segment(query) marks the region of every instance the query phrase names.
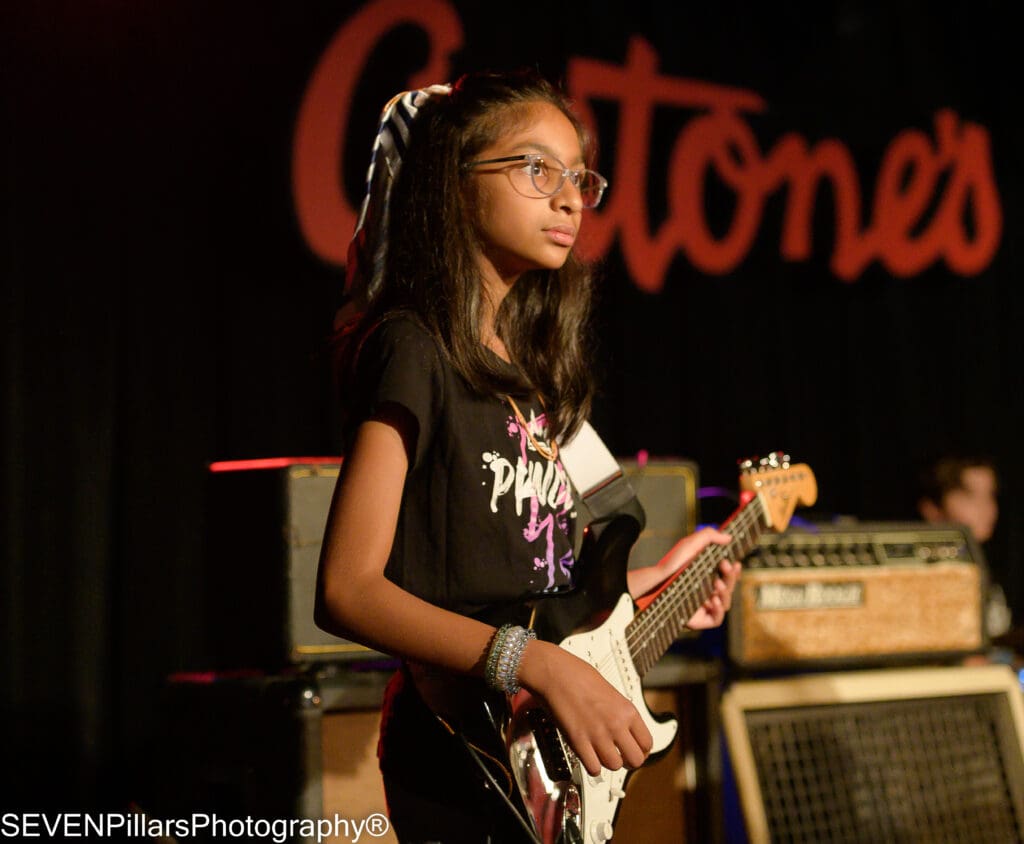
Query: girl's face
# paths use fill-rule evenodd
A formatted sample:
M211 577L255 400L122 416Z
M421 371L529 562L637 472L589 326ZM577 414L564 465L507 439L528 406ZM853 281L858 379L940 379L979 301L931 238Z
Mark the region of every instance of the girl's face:
M564 264L578 235L581 223L582 201L578 188L567 178L556 193L546 196L533 189L529 175L532 164L526 160L479 165L470 171L472 197L479 243L478 262L488 291L501 297L524 271L536 269L558 269ZM563 167L578 169L585 167L579 137L571 122L558 108L546 101L522 107L516 128L482 150L473 160L481 161L530 153L542 155L546 163L554 165L554 173Z

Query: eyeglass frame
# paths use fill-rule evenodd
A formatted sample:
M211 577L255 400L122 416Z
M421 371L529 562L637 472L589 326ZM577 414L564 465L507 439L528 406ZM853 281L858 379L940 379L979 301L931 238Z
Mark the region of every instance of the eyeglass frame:
M577 181L570 180L579 191L578 181L582 179L582 175L589 172L596 176L600 185L597 200L593 205L584 205L588 209L595 208L599 205L609 184L608 180L598 172L589 168L575 169L563 166L560 173L560 177L557 187L553 190L548 192L537 186L533 172L529 174L532 186L543 196L548 197L558 194L564 186L566 179L576 173ZM464 163L464 168L473 168L489 164L510 163L518 161L525 161L532 164L536 161L554 160L558 165L563 163L553 156L548 156L538 153L526 153L517 155L488 159Z

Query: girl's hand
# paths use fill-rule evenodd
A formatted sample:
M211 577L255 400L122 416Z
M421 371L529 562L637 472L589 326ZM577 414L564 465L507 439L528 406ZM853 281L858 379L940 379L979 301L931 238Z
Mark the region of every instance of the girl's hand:
M724 619L725 614L731 606L733 594L741 569L741 563L724 560L720 566L722 577L716 579L714 585L714 592L688 621L686 626L694 630L710 629L719 626Z
M522 686L545 703L574 751L590 775L598 775L602 767L614 770L641 767L652 749L653 739L635 706L600 675L592 666L561 647L541 640L531 640L527 646L520 666L519 679Z
M662 580L667 579L690 563L707 546L713 544L725 546L731 542L731 536L727 533L708 527L704 527L692 534L687 535L677 542L673 547L659 562L655 568L662 574Z

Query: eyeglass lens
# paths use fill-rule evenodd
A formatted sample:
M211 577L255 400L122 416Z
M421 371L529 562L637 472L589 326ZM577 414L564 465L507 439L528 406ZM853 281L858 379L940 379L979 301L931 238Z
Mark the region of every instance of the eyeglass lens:
M556 193L563 185L565 171L557 164L549 164L539 157L528 159L527 168L534 187L543 194L550 195ZM593 170L569 170L568 177L581 194L582 205L588 208L594 207L600 202L604 189L603 178Z

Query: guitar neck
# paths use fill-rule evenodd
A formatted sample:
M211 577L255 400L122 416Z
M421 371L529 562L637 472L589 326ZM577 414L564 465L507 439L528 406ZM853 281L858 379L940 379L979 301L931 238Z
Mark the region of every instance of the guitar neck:
M719 566L724 559L741 560L754 549L768 525L761 498L755 495L743 504L721 528L730 532L732 540L728 546L709 545L684 569L641 611L634 618L626 628L626 640L637 671L641 677L656 663L683 631L687 622L712 594Z

